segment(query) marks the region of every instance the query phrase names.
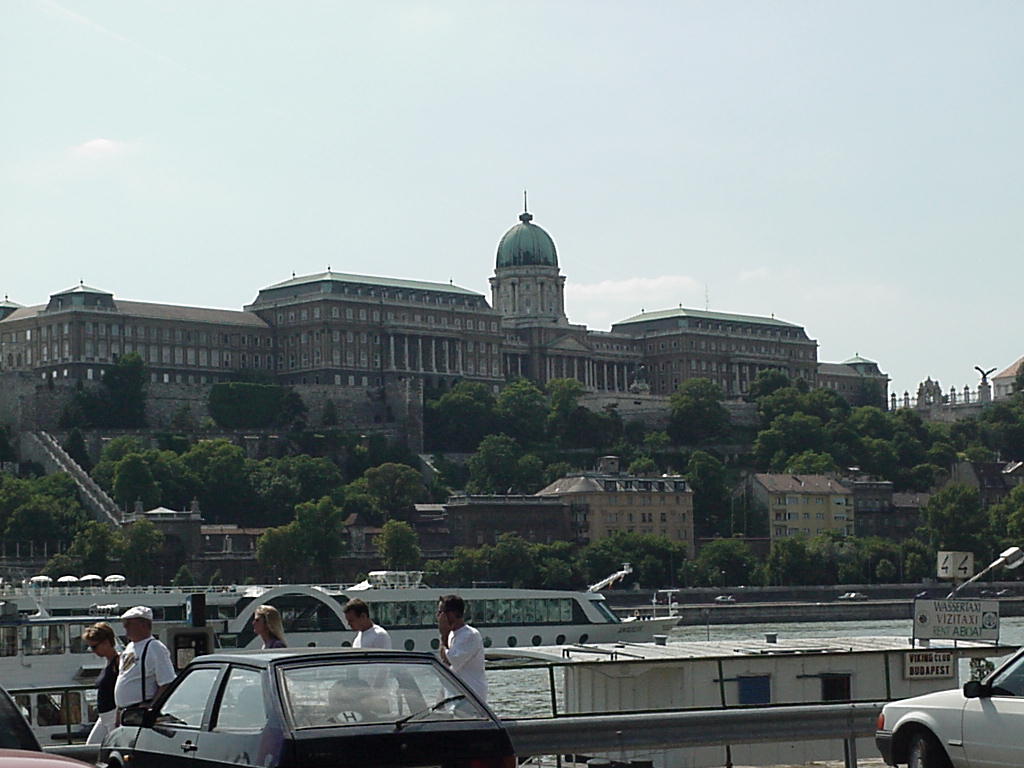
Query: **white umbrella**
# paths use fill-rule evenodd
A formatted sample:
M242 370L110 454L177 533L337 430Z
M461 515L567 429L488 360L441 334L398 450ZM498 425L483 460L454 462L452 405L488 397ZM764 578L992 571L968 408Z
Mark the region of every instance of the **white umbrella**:
M122 575L118 574L112 574L104 577L104 582L109 584L120 583L126 581L126 577Z
M37 575L30 578L30 582L38 584L44 584L52 582L52 578L46 575Z
M101 576L96 574L88 574L80 577L79 580L80 582L89 581L101 581L103 580Z
M72 575L62 575L57 579L58 583L63 583L67 584L76 583L80 580L78 578Z

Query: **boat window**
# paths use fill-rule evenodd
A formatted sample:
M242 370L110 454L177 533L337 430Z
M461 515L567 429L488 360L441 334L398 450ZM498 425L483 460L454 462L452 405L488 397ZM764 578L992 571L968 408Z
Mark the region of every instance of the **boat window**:
M17 654L17 627L9 626L0 627L0 656L13 656Z
M88 645L83 638L82 634L89 624L68 624L69 646L70 653L91 653Z
M76 725L83 722L81 699L79 692L46 692L36 694L36 724L41 727L52 726Z
M30 624L21 626L21 636L24 655L42 655L63 654L65 644L65 626L57 624Z
M621 620L608 608L604 601L596 600L591 602L603 616L611 623L620 623Z

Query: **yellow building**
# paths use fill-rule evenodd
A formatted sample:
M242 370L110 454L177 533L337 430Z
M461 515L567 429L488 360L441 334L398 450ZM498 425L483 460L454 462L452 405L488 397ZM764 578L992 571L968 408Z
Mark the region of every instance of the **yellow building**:
M852 536L854 532L854 508L853 491L835 479L822 475L756 474L751 479L751 493L755 502L767 508L771 541L798 536L811 536L828 532L835 532L843 536Z
M694 558L693 493L684 477L676 475L643 477L621 474L618 470L618 458L607 457L602 459L597 471L577 473L560 478L540 491L536 495L556 497L570 505L577 540L583 543L596 541L616 532L659 535L685 544L688 558Z

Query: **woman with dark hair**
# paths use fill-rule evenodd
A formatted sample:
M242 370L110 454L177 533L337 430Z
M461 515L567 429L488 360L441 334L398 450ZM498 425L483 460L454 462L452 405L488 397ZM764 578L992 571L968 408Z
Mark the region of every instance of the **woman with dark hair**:
M92 652L108 661L97 678L97 705L98 717L87 739L87 744L100 744L106 734L116 726L116 708L114 698L114 686L118 675L119 659L116 645L117 641L112 627L107 622L98 622L86 628L82 636Z

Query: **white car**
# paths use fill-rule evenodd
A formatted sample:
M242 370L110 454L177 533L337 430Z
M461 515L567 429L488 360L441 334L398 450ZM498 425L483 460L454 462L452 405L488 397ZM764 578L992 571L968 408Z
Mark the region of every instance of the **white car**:
M1024 649L981 681L968 681L963 688L937 692L886 704L879 716L875 738L877 746L885 762L890 765L906 764L912 768L991 768L998 766L1020 768L1024 763Z

